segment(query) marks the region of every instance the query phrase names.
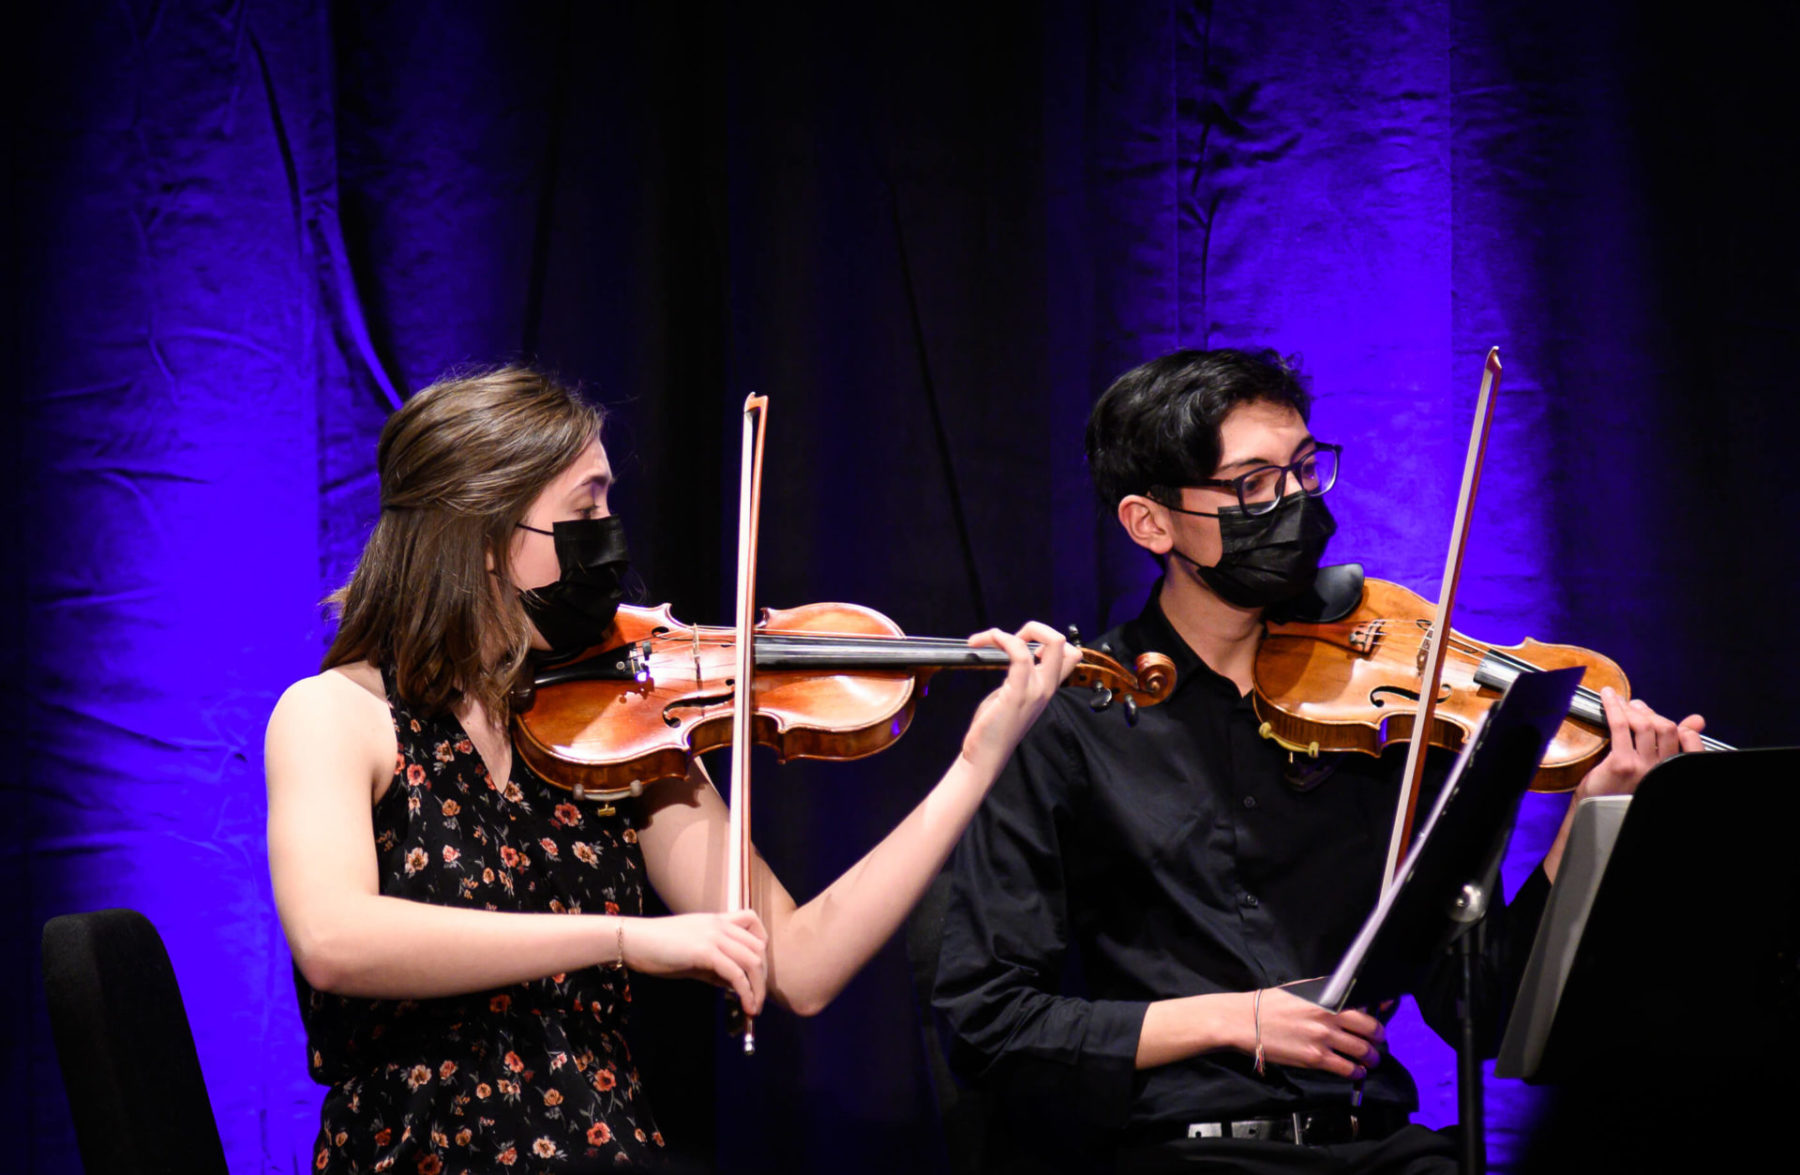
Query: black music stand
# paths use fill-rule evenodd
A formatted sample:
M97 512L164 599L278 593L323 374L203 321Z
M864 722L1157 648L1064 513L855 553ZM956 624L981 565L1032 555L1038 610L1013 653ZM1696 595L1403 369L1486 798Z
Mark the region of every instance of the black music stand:
M1593 861L1605 838L1570 847L1557 888L1588 873L1592 890L1552 895L1552 904L1592 896L1583 919L1544 919L1532 960L1555 958L1555 966L1529 967L1496 1072L1558 1087L1517 1169L1523 1172L1610 1169L1772 1170L1770 1146L1787 1147L1782 1130L1800 1097L1800 1074L1792 1060L1800 1046L1800 873L1794 866L1796 829L1800 829L1800 747L1682 755L1657 766L1641 780L1603 862Z
M1331 977L1289 989L1336 1011L1354 1003L1370 1007L1415 989L1443 950L1455 948L1460 960L1458 1071L1464 1172L1477 1175L1485 1170L1480 1061L1473 1018L1474 927L1484 915L1522 798L1543 759L1544 750L1565 717L1582 672L1580 668L1520 674L1490 711L1457 763L1402 865L1399 880L1386 891Z
M1800 827L1800 748L1773 748L1678 756L1647 772L1632 800L1606 861L1559 998L1539 999L1522 990L1518 1010L1529 1018L1508 1030L1540 1037L1518 1075L1534 1083L1613 1079L1642 1063L1661 1071L1693 1064L1698 1072L1740 1071L1800 1042L1800 872L1794 868L1795 833ZM1653 1029L1669 1023L1672 1010L1692 1007L1697 1000L1714 1000L1742 1030ZM1553 929L1547 917L1539 938Z

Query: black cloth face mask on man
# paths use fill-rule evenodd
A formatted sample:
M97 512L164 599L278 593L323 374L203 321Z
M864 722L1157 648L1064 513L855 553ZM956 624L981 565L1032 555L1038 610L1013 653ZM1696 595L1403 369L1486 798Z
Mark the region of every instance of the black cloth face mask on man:
M1285 497L1273 511L1253 516L1239 506L1222 507L1215 515L1169 506L1177 512L1219 519L1222 555L1214 566L1201 565L1176 547L1175 553L1192 565L1200 578L1218 597L1238 607L1265 607L1296 597L1313 584L1327 543L1336 531L1336 522L1320 498L1298 493Z
M630 562L622 523L615 515L598 518L555 522L550 532L519 522L521 528L553 537L559 568L559 578L550 584L519 592L522 606L555 657L571 656L599 643L611 626L624 595L623 579Z

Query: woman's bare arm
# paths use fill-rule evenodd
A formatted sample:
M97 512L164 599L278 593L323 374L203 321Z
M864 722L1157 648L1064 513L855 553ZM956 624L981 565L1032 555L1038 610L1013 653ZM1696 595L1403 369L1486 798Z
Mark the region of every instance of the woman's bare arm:
M485 990L616 960L623 928L627 965L649 973L686 975L732 985L752 1008L761 1004L763 933L753 916L656 919L492 911L442 906L381 895L372 819L374 789L392 772L397 752L387 705L341 672L330 671L297 683L283 695L269 722L265 750L269 807L269 857L276 904L295 961L308 982L324 992L379 998L425 998Z

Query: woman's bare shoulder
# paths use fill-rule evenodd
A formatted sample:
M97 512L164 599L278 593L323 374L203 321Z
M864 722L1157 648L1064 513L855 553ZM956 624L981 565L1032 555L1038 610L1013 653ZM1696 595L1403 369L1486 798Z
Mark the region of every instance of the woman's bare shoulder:
M342 778L367 779L372 786L390 771L396 741L379 671L363 662L334 668L296 682L282 694L270 717L265 744L265 761L272 787L281 779Z
M358 725L385 725L388 720L388 707L381 672L368 662L355 662L328 669L290 685L278 701L270 723L297 723L305 725L322 720L338 726L348 720Z

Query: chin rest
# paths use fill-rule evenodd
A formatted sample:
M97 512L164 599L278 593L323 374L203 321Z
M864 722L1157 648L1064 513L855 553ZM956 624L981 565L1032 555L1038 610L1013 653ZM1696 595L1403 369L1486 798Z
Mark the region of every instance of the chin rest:
M1274 623L1330 623L1343 619L1357 608L1363 597L1364 571L1360 563L1348 563L1320 568L1311 587L1296 598L1271 607L1265 612L1265 619Z

